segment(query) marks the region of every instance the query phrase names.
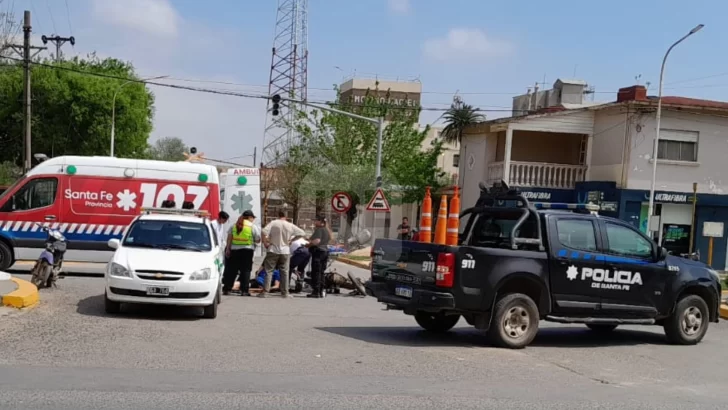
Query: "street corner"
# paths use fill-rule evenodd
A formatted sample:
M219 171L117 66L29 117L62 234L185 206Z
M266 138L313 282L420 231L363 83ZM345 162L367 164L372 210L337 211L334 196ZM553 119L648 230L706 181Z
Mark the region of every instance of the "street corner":
M365 269L370 269L370 260L368 259L364 260L350 259L352 258L342 257L337 257L336 260L343 263L360 268Z
M13 277L9 274L4 272L0 272L0 295L2 298L2 305L5 306L19 309L31 307L37 304L39 300L39 293L37 287L28 281Z

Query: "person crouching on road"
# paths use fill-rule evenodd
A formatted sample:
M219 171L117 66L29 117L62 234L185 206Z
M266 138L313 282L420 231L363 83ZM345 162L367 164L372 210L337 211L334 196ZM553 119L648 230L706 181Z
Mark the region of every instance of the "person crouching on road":
M238 219L235 225L229 230L225 254L227 259L223 275L223 294L227 295L232 289L235 283L236 278L239 274L240 290L242 296L250 296L249 290L255 247L261 240L261 233L259 228L253 224L255 217L252 211L246 210Z
M263 291L257 296L262 297L267 297L270 291L272 273L278 269L281 280L281 296L285 298L289 298L289 281L290 245L291 239L297 236L304 236L305 232L300 228L287 220L285 212L278 212L278 219L271 221L263 230L263 243L267 250L263 263L266 273L266 277Z
M313 291L306 297L315 298L324 298L324 271L327 265L329 252L328 251L328 245L333 235L327 224L325 216L321 215L314 220L316 228L309 242L309 248L311 255L311 284Z

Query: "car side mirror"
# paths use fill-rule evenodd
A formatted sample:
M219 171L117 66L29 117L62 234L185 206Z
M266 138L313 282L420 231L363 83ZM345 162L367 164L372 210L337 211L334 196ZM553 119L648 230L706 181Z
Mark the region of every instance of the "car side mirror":
M115 250L119 248L120 246L120 240L116 238L111 238L113 239L109 239L107 243L108 247Z
M668 253L667 249L663 247L659 247L657 251L657 262L659 262L663 261L667 258L668 254Z

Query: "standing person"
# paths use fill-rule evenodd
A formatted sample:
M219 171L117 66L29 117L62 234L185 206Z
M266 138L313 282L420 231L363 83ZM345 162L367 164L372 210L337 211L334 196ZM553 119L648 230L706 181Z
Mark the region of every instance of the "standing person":
M235 225L231 227L228 234L225 254L227 259L223 276L223 294L227 295L233 287L239 273L240 290L242 296L250 296L249 289L254 253L256 245L261 242L261 233L259 228L253 223L255 216L252 211L246 210L238 219Z
M398 239L401 240L409 240L410 238L411 232L411 228L409 224L409 221L407 217L403 217L402 219L402 223L397 227L398 235Z
M226 249L227 240L227 236L225 233L225 225L229 219L229 215L225 211L221 211L218 215L217 219L211 223L220 243L220 247L224 250Z
M271 221L263 230L263 243L267 250L263 263L266 273L266 277L263 291L257 296L262 297L267 297L270 289L272 275L275 270L278 270L281 278L281 296L286 298L289 297L289 279L290 243L293 238L297 236L304 236L305 232L300 228L287 220L284 212L279 210L278 219Z
M309 248L311 255L311 284L313 291L306 297L315 298L324 298L324 271L326 268L328 260L328 245L333 235L327 224L325 216L319 214L314 221L316 228L309 242Z

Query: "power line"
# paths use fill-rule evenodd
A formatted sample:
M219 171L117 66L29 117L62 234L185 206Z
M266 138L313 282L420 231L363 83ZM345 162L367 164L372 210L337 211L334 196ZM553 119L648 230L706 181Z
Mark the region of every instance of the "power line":
M54 31L54 35L56 33L58 33L56 26L54 16L53 18L53 13L50 6L49 0L46 0L46 4L50 17Z
M71 21L70 11L68 3L68 0L64 0L67 14L67 17L70 35L73 36L73 31Z

